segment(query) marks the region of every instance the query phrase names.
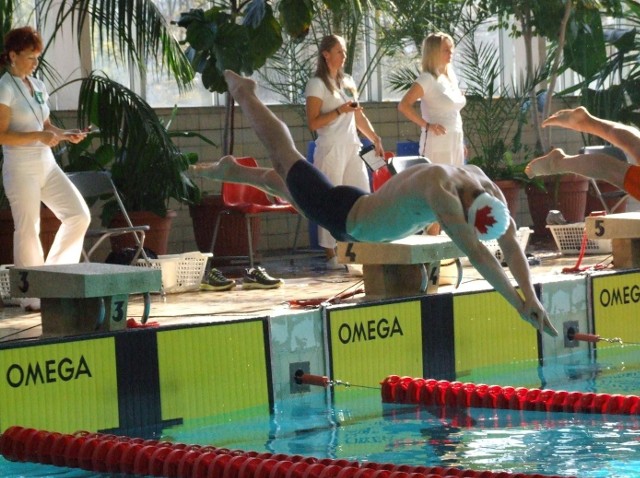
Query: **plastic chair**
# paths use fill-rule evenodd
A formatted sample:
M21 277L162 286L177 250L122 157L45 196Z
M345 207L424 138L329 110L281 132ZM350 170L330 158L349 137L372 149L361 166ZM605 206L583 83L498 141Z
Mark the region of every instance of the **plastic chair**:
M252 240L252 232L251 219L260 217L265 214L298 214L298 218L292 252L296 248L302 217L292 204L279 198L271 197L261 190L249 185L222 182L222 196L223 208L218 214L215 225L210 249L213 253L217 239L221 221L223 215L232 215L244 217L246 225L248 242L248 254L250 267L254 267L254 254ZM249 167L258 167L256 160L251 157L241 157L235 159L239 164Z
M386 166L376 170L372 174L372 190L375 191L377 190L393 175L388 166ZM387 151L384 156L385 161L388 163L394 157L394 153Z
M397 174L415 165L422 164L428 164L432 162L429 159L423 156L394 156L388 161L389 165L388 166L390 170L393 174Z
M396 156L390 152L385 152L385 159L388 165L375 171L372 175L372 190L375 191L379 189L390 177L412 166L419 164L428 164L432 162L427 158L422 156Z
M596 196L602 205L607 214L615 212L625 201L630 195L623 190L620 190L602 193L598 185L598 181L593 178L589 178L589 182ZM621 161L628 162L628 159L624 151L617 147L610 145L601 145L599 146L588 146L580 149L580 154L605 154ZM608 199L617 200L611 208L606 200Z
M67 176L76 187L85 200L90 205L98 199L107 199L111 197L115 200L128 226L116 228L89 228L84 239L91 238L97 239L88 251L83 247L82 255L85 262L90 262L92 254L107 238L126 234L130 234L135 238L136 250L131 263L135 263L141 255L147 261L148 257L144 249L145 233L151 228L147 225L134 226L131 221L116 187L111 178L111 174L107 171L84 171L80 172L67 173Z

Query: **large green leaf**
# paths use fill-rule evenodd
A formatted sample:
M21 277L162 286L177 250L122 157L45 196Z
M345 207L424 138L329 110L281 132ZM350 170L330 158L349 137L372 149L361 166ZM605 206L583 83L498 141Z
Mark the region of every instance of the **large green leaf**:
M202 81L204 87L213 92L223 93L227 91L227 86L222 73L216 67L215 57L211 57L206 63L202 71Z
M301 39L305 37L310 29L315 10L314 3L310 0L281 0L278 9L280 16L280 20L285 32L295 39Z
M216 60L216 68L221 72L228 69L238 72L244 72L250 75L252 71L246 71L246 66L252 62L247 62L246 58L252 58L254 53L249 50L249 39L248 28L238 24L229 22L219 26L219 34L214 46L213 50Z
M193 48L197 50L208 50L213 48L217 35L217 26L213 23L201 21L195 21L190 24L188 30L187 28L186 40L191 46Z
M567 31L567 40L564 50L565 61L568 67L585 77L590 78L602 69L607 60L601 17L597 10L593 10L583 13L582 21L570 21Z
M264 15L261 22L254 28L246 26L249 37L249 49L253 54L253 69L261 68L266 63L267 59L275 55L282 45L283 41L281 27L273 15L273 11L270 5L266 5Z

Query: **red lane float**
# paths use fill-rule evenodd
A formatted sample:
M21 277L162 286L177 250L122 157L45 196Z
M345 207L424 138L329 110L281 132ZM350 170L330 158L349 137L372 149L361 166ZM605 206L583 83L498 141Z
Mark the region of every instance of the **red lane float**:
M89 470L104 473L175 478L430 478L457 477L494 478L561 478L556 476L536 474L519 474L451 468L401 465L370 462L362 463L340 459L320 459L298 455L247 452L209 446L191 445L95 433L81 432L66 434L13 426L0 435L0 453L7 459L13 461L27 461Z
M431 406L443 406L467 408L487 408L555 412L636 415L640 414L640 397L633 395L626 395L583 392L574 392L534 389L518 387L465 383L452 381L405 377L393 375L383 380L381 389L382 401L387 403L420 404Z

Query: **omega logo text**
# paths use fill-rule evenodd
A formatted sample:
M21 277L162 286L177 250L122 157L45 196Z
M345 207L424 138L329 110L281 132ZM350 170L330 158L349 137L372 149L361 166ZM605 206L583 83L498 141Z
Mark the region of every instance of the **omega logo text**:
M620 305L640 302L640 286L636 285L627 286L611 289L603 289L600 293L599 299L600 303L603 307L607 307L616 305Z
M339 328L338 333L339 340L344 344L352 342L369 341L379 338L384 339L390 338L397 334L402 336L403 332L399 321L396 316L391 323L388 319L384 318L376 320L369 320L365 322L357 322L351 325L346 323L342 324Z
M75 362L71 358L65 357L59 360L47 360L41 363L40 362L30 363L25 366L20 364L15 363L9 366L6 373L6 380L9 385L14 388L33 385L54 383L59 381L66 382L79 379L82 375L91 378L92 374L84 356L80 356L79 360Z

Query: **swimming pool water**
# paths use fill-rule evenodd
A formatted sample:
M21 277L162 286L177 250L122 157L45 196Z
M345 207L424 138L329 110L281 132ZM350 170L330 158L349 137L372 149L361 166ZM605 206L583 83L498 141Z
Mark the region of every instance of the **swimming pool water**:
M382 404L379 390L338 387L333 393L321 391L297 396L278 403L272 417L257 415L251 411L220 424L220 417L198 420L164 430L163 438L177 442L207 444L234 449L386 463L434 466L453 466L471 469L588 477L640 477L640 417L482 409L453 409L408 405ZM602 393L640 394L640 347L625 347L600 353L597 363L559 360L536 369L538 384L520 383L512 370L522 370L522 364L502 368L502 373L494 372L492 383L519 386L542 386L547 388ZM16 464L0 460L0 477L108 477L90 472L32 464ZM488 375L488 371L474 371L474 381Z

